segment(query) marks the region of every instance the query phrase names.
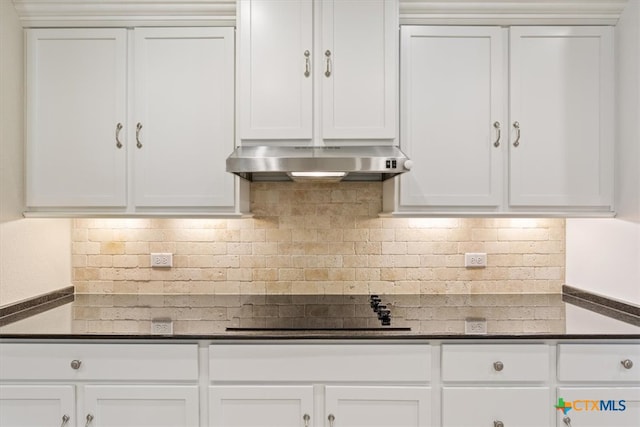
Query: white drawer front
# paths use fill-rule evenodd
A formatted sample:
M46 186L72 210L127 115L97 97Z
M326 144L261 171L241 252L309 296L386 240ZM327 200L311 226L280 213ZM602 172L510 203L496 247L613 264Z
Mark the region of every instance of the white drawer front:
M552 412L550 392L549 388L506 388L470 388L444 387L443 391L442 414L442 427L461 427L490 426L500 425L499 421L505 426L532 427L550 426L550 416Z
M232 344L228 345L211 345L210 350L210 374L212 382L223 381L250 382L265 381L305 381L309 382L344 381L399 382L422 383L430 381L431 358L429 345L397 344L338 344L334 345L292 344L273 345L263 344Z
M565 410L556 410L556 427L568 427L563 420L566 416L570 424L577 427L598 427L602 426L613 427L637 427L640 423L640 387L561 387L557 389L556 406L568 408Z
M0 349L0 379L5 380L154 380L197 381L198 376L198 359L197 345L127 344L19 344L1 344Z
M451 344L442 346L442 381L471 382L532 381L547 381L549 374L549 346L542 344L531 344L511 345L491 344L487 345L475 344Z
M558 379L562 381L592 381L635 382L640 383L640 344L558 344Z

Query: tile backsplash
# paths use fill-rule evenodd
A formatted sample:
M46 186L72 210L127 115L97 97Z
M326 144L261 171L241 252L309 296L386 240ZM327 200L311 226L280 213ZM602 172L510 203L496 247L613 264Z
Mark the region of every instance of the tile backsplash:
M380 218L382 187L380 183L303 184L284 183L253 183L251 201L253 219L75 219L72 232L72 255L73 281L78 293L238 293L255 294L270 293L291 294L428 293L560 293L565 273L565 221L561 219L453 218ZM483 269L464 268L465 252L487 252L488 267ZM150 255L153 251L173 253L173 269L150 268Z

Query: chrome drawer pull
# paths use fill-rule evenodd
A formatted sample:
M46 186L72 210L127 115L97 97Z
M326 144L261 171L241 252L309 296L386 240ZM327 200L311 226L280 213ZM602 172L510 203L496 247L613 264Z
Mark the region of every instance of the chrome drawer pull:
M633 367L633 363L630 359L626 359L622 361L621 362L622 366L626 369L630 369Z
M504 427L504 423L501 421L494 421L494 427Z
M332 73L331 66L331 52L332 51L328 50L325 52L326 60L326 68L325 75L326 77L330 77Z
M494 122L493 126L497 131L497 138L493 144L496 148L500 146L501 133L500 122L496 121L497 122Z
M68 423L70 419L70 416L66 414L65 413L62 417L62 422L61 427L65 427Z
M311 51L307 50L304 52L305 60L305 70L304 75L305 77L309 77L311 72L310 69L310 52Z
M70 364L71 368L75 370L81 369L80 368L82 364L82 361L80 360L72 360Z
M116 147L119 149L123 147L123 145L120 140L119 137L121 129L122 131L123 126L121 123L117 123L115 135L116 143Z
M89 427L92 422L94 418L95 417L91 414L87 414L86 418L86 422L85 427Z
M499 372L503 370L504 366L504 364L500 361L495 361L493 365L495 371Z
M517 134L516 135L516 139L513 144L514 147L518 147L520 144L520 135L521 137L520 125L518 121L513 122L513 126L516 130Z
M328 415L329 427L334 427L335 416L333 414L330 414Z
M563 421L566 426L571 427L571 421L570 417L566 416L563 419Z
M304 414L303 418L304 422L304 427L309 427L310 416L308 414Z

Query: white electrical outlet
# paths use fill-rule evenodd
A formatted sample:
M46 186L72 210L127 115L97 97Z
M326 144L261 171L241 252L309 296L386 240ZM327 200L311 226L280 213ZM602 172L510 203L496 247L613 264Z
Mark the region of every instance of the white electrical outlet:
M171 318L158 318L156 319L152 319L151 324L151 333L159 335L173 335L173 326Z
M482 335L487 334L487 323L486 319L480 318L469 318L465 320L465 334L476 335Z
M465 253L465 267L478 268L485 268L487 265L487 253Z
M155 267L168 268L172 267L172 253L151 253L151 267Z

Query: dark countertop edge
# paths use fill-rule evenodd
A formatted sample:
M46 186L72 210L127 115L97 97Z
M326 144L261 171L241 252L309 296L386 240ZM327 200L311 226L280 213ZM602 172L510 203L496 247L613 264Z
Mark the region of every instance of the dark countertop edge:
M64 288L6 305L0 307L0 327L32 316L71 302L75 300L75 290L74 286L70 286Z
M57 341L63 340L76 341L111 341L115 340L162 341L183 341L187 342L202 341L257 341L261 340L274 341L305 341L320 340L324 341L331 340L372 341L385 340L389 341L402 340L412 340L435 341L441 340L482 341L501 340L505 341L566 340L597 340L618 341L640 340L640 334L567 334L495 335L489 334L485 335L443 334L432 335L416 334L402 334L352 335L310 334L290 335L265 334L243 335L118 335L60 334L0 334L0 342L21 339Z
M577 288L567 285L563 285L562 290L562 300L571 304L614 319L640 327L640 307L630 303L618 300Z

